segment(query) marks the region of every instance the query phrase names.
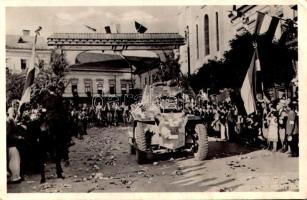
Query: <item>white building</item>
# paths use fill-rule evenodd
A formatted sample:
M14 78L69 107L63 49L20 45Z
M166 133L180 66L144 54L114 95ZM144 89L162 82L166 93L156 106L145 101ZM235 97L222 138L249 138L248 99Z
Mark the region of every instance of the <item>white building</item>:
M207 6L190 6L182 7L179 13L179 33L182 35L186 35L188 41L186 45L180 47L180 59L181 69L183 73L188 73L188 45L190 49L190 70L192 74L205 63L207 63L209 59L217 59L222 58L224 52L229 50L229 41L234 38L236 34L241 34L247 30L253 33L256 25L257 11L284 19L290 19L296 21L297 19L297 6L281 5L236 5L214 6L211 5Z
M235 33L234 29L228 17L229 12L227 12L232 10L232 6L187 6L182 8L179 14L179 34L187 36L190 50L190 69L192 74L194 72L210 59L218 59L222 57L223 53L229 49L228 41L232 39ZM187 51L188 44L180 47L180 59L181 69L183 73L188 73L188 49Z
M32 49L34 40L34 36L30 35L30 31L28 30L23 30L23 34L21 35L6 35L6 66L10 71L12 73L20 73L24 71L29 65L29 61L32 53ZM37 41L36 50L36 54L40 63L43 63L44 67L48 67L50 62L50 58L51 52L50 48L47 46L47 42L46 38L38 37Z

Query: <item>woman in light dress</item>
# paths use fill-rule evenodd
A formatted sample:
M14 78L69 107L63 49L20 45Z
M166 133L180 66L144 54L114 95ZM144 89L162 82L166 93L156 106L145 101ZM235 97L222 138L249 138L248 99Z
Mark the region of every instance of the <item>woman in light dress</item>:
M269 143L273 143L273 147L272 151L275 152L277 151L278 133L278 111L277 113L274 109L269 115L267 118L268 122L268 133L267 138Z

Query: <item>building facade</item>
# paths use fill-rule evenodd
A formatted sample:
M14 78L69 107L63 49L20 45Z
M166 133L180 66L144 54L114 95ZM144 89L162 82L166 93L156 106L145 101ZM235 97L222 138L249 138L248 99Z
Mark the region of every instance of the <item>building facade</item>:
M206 63L211 59L218 59L222 57L224 52L228 50L229 46L228 41L234 37L235 33L234 29L228 17L229 10L230 12L233 6L186 6L181 9L179 13L179 33L186 36L186 45L180 47L180 59L181 69L183 73L188 73L188 66L190 61L190 72L193 73L205 63Z
M132 83L131 69L127 62L117 55L101 54L95 53L85 52L78 55L76 59L76 64L70 66L70 69L65 78L64 84L66 85L65 91L63 95L65 97L73 97L75 93L80 97L111 97L120 96L128 93L132 88Z
M155 75L158 69L152 65L161 61L158 55L154 58L146 57L129 56L129 61L116 54L110 54L94 53L90 51L71 51L68 50L64 51L66 59L70 66L69 71L64 77L65 89L63 96L67 98L72 98L74 93L77 93L80 98L88 97L90 93L91 97L111 97L120 96L124 94L128 94L132 88L140 89L144 87L148 84L152 84L155 78ZM24 73L29 64L34 40L34 36L32 36L28 30L24 30L22 35L6 35L6 66L11 73ZM47 40L39 36L36 45L36 55L39 62L41 64L46 68L50 67L50 60L52 47L47 47Z
M6 35L6 66L11 73L20 73L24 72L29 65L34 40L34 36L30 35L30 30L23 30L23 35ZM40 37L38 37L37 42L36 55L40 64L44 67L49 67L50 61L51 49L47 45L47 39Z
M256 24L257 16L257 12L260 12L268 15L277 17L282 19L281 24L287 19L291 19L292 20L297 21L297 6L289 5L245 5L239 6L233 5L232 10L236 12L231 12L228 16L237 34L245 33L243 32L247 30L252 33L254 32ZM278 26L280 30L281 26Z
M210 5L208 6L189 6L183 7L178 14L179 16L179 33L186 36L186 45L180 47L180 59L181 69L183 73L188 73L189 69L189 62L190 64L190 73L193 73L210 59L218 59L223 57L223 53L229 49L229 41L234 38L236 34L240 35L246 31L253 33L256 25L257 11L284 19L290 19L296 21L297 19L297 6L281 5L243 5L239 6L235 5L214 6ZM281 29L280 26L277 28Z
M286 25L287 21L290 21L295 24L297 22L298 16L297 5L246 5L238 6L234 5L232 9L234 11L228 15L231 21L237 34L241 34L247 31L254 33L256 26L257 16L257 12L263 13L267 15L276 17L280 19L273 39L278 43L278 40L284 32L284 25L288 26L290 24ZM294 73L293 79L290 85L280 84L276 84L271 88L267 88L267 92L271 99L279 98L284 95L295 98L298 96L298 84L297 73L298 57L293 55L292 58L292 66ZM297 55L298 46L297 29L296 30L287 35L285 44L288 49L292 49ZM297 28L296 25L293 26Z

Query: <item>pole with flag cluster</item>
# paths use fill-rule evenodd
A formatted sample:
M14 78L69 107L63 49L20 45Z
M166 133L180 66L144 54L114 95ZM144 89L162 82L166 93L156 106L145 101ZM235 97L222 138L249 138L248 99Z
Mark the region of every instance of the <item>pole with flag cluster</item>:
M35 36L33 45L32 50L32 54L31 54L29 66L26 73L26 77L23 91L18 110L20 110L21 106L25 103L29 103L30 102L31 94L31 87L33 84L35 76L35 67L38 65L36 55L36 48L37 38L40 34L40 32L42 28L40 25L39 27L35 32Z
M243 101L246 112L248 115L256 111L256 77L257 73L261 75L261 66L258 51L257 43L255 41L254 46L254 51L251 62L242 85L240 93ZM271 41L274 39L279 40L282 34L281 29L281 19L277 17L266 14L261 12L257 12L256 26L255 27L254 34L265 34L268 40ZM261 81L261 88L264 101L267 103L268 99L264 93L264 87L262 79Z
M255 61L256 53L254 52L250 65L247 72L240 91L241 95L247 115L251 114L255 112L256 112L255 92Z

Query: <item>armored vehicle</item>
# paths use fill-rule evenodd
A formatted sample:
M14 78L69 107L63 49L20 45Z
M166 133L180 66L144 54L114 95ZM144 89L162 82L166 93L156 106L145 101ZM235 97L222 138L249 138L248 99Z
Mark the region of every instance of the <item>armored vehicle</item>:
M158 83L145 86L142 97L141 102L133 106L131 112L134 120L132 130L129 134L130 154L136 154L136 159L139 164L146 162L154 155L158 153L162 153L178 151L184 151L191 152L194 156L196 160L203 160L206 158L208 151L208 143L207 130L201 117L190 114L186 109L188 103L186 100L187 94L185 94L183 88L169 83Z

